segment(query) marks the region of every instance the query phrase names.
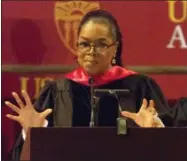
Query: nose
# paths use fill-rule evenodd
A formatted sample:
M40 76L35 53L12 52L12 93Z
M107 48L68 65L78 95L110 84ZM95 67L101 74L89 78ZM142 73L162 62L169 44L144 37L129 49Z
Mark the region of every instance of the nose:
M93 46L91 46L89 52L87 53L94 55L96 55L95 47Z
M95 53L95 48L96 47L92 46L90 48L90 53Z

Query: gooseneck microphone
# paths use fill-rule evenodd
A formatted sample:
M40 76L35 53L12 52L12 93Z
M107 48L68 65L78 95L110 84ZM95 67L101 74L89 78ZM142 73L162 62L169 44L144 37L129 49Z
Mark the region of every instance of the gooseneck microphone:
M131 92L127 89L95 89L94 92L95 96L98 97L103 97L101 96L106 95L108 94L113 95L116 99L118 103L118 117L116 121L117 125L117 134L120 135L126 135L127 133L127 127L126 118L121 116L122 109L119 98L119 95L123 95L125 97L129 95L130 93Z
M90 100L91 106L91 111L90 122L89 126L90 124L90 127L94 127L96 123L96 119L95 121L96 115L96 106L95 102L94 87L94 80L91 76L89 79L90 91L90 96L91 100L90 98L91 102Z
M118 117L116 121L117 125L117 134L120 135L126 135L127 133L127 131L126 118L122 117L121 114L122 110L119 99L118 95L129 95L130 91L127 89L94 89L94 80L91 76L88 81L89 81L90 88L90 92L91 102L90 100L91 106L91 112L90 123L89 125L92 129L95 125L96 127L97 117L97 112L96 101L96 97L100 97L104 95L110 94L114 96L116 99L118 103Z

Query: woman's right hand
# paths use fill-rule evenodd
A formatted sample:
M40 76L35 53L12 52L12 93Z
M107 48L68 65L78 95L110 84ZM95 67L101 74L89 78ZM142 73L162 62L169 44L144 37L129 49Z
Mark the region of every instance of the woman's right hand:
M17 93L13 92L12 93L12 94L16 101L19 106L19 107L7 101L4 103L19 115L17 116L9 114L5 115L10 119L16 121L20 124L27 134L28 128L33 127L42 127L44 123L45 118L52 112L52 109L47 109L43 112L40 113L36 111L32 104L31 100L26 91L22 91L22 94L24 99L26 103L26 105L24 105L24 104L21 100Z

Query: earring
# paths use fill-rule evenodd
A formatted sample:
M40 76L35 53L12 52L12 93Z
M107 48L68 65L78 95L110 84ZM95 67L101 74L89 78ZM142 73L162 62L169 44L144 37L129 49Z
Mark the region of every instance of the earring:
M115 65L116 63L116 61L115 56L112 60L112 64Z

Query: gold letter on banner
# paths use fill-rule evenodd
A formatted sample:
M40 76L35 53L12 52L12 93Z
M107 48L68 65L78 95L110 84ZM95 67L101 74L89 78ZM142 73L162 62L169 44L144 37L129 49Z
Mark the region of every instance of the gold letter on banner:
M20 77L21 85L21 90L23 90L27 91L27 86L29 78L30 77Z
M50 81L55 80L51 77L47 77L43 78L39 77L35 77L34 80L34 84L33 83L32 86L34 85L35 88L34 95L33 99L34 97L34 99L38 98L39 95L41 90L45 84L47 82L45 81ZM24 90L28 92L28 81L30 80L29 77L20 77L21 85L21 90Z
M35 90L34 99L35 99L39 96L40 90L40 82L41 78L40 77L36 77L34 78Z
M168 1L168 12L170 20L174 22L175 23L181 23L185 21L186 19L187 21L187 1L180 1L177 3L182 3L182 16L180 18L176 18L175 13L175 7L176 1Z

